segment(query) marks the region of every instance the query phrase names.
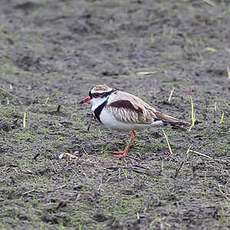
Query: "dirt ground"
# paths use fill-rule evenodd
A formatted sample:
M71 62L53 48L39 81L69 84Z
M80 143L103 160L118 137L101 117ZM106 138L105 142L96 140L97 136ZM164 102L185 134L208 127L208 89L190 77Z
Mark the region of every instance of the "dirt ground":
M0 7L0 229L120 229L140 230L157 229L230 229L230 224L230 102L230 0L65 0L0 0ZM127 91L140 97L161 111L185 120L191 122L193 104L196 123L190 132L180 132L166 127L164 130L172 150L171 154L162 128L148 129L139 132L126 159L116 159L111 152L124 147L129 134L106 130L94 120L88 132L87 128L90 118L90 105L79 106L78 102L88 95L89 88L101 83ZM76 158L71 160L58 158L63 153L73 154Z

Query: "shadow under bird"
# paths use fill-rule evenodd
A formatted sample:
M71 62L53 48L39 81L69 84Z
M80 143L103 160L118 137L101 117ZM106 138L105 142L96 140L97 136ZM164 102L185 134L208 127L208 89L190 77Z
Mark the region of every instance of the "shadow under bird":
M80 103L81 104L85 103L89 101L92 105L91 110L94 114L98 121L104 125L108 128L113 129L127 131L131 131L131 137L129 142L124 150L119 150L113 153L117 155L117 157L122 157L126 156L133 141L136 135L135 130L139 130L144 128L165 125L169 125L173 126L177 128L185 129L185 127L191 125L187 122L162 113L157 110L148 104L138 97L126 92L111 88L106 85L96 85L95 87L91 88L89 92L89 96L82 100Z

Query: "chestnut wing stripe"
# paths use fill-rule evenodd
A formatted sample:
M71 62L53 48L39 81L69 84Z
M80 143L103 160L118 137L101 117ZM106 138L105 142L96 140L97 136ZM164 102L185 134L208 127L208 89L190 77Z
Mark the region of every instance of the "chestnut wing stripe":
M119 100L114 102L113 102L109 104L109 106L119 108L128 109L132 111L134 111L138 113L143 113L142 109L139 107L135 108L133 104L128 100Z

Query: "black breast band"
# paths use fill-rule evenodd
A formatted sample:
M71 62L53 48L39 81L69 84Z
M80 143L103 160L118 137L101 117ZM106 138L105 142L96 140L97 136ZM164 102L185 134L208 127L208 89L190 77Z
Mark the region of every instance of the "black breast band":
M107 103L107 100L104 102L94 110L94 113L99 122L101 122L100 117L101 112L103 108L104 108Z

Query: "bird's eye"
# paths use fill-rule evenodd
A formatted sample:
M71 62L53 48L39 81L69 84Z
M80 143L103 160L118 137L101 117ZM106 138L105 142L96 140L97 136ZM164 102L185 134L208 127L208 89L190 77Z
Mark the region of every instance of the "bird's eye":
M96 98L100 97L100 94L99 93L95 93L94 92L93 97Z

